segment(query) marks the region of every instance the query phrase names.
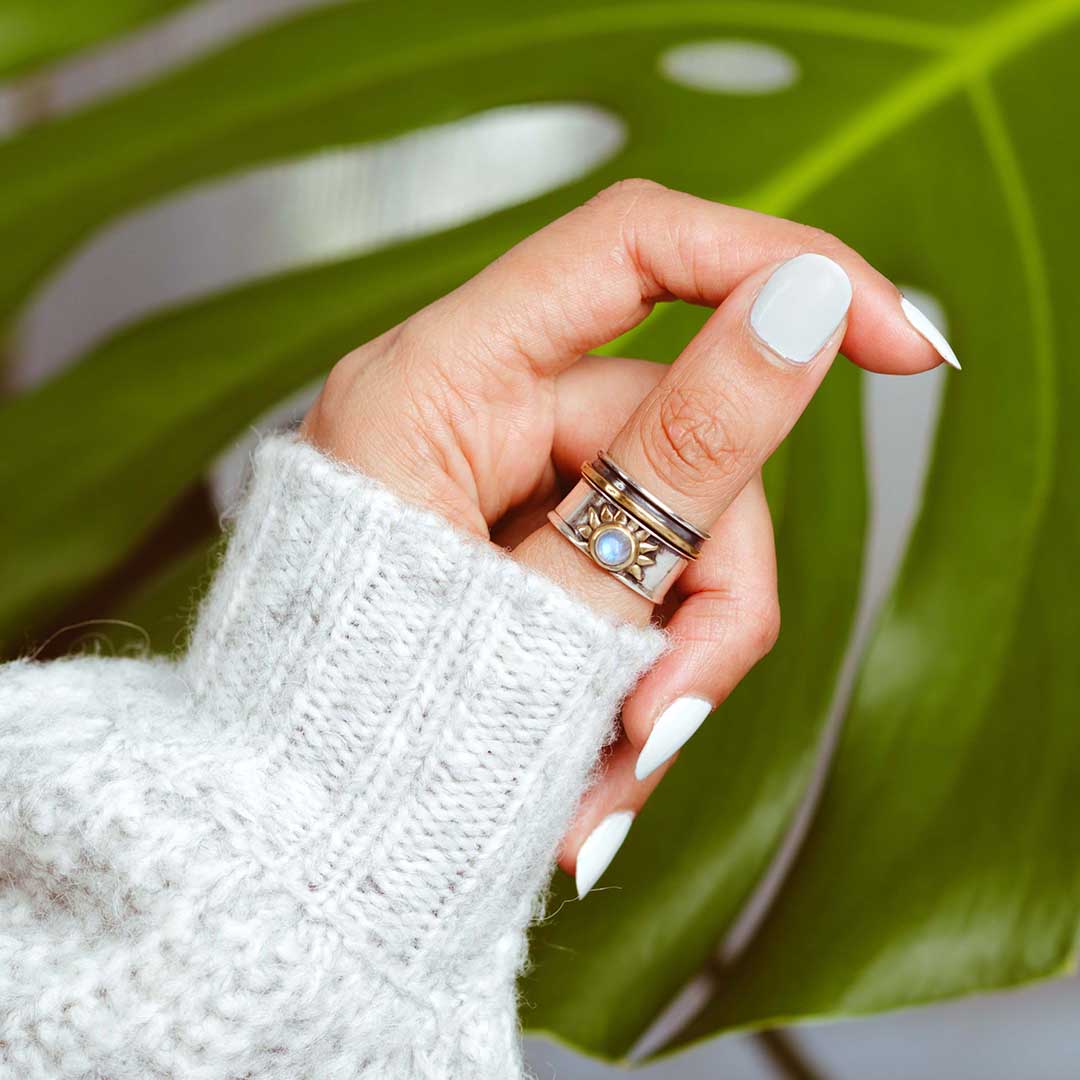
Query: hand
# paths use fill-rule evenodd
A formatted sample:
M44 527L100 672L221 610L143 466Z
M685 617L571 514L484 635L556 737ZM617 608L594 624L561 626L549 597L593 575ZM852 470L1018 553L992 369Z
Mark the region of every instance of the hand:
M720 703L773 644L780 626L772 529L759 470L813 396L839 349L870 371L912 373L936 366L942 358L906 319L897 289L838 239L812 228L709 202L636 179L617 184L513 248L464 285L338 362L301 430L318 447L380 480L408 500L437 510L458 526L513 549L514 558L557 580L614 619L647 622L652 606L592 563L547 524L545 514L578 479L581 462L604 448L645 487L713 536L673 589L662 613L676 645L643 679L623 708L622 733L565 841L559 863L573 873L581 843L608 813L639 810L703 715ZM656 303L675 298L718 309L672 366L586 355L643 320ZM657 719L673 701L678 703L650 741ZM595 871L591 867L578 880L585 891Z

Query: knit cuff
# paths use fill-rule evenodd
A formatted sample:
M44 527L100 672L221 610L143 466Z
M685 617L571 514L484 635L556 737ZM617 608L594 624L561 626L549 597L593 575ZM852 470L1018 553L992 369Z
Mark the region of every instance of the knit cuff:
M332 461L293 436L267 439L256 452L254 478L222 568L193 635L185 671L202 709L214 712L266 759L266 782L275 817L266 842L313 896L331 896L393 947L407 951L453 927L458 947L485 944L510 921L524 923L623 697L666 646L662 631L611 622L553 582L430 512L406 502L378 482Z

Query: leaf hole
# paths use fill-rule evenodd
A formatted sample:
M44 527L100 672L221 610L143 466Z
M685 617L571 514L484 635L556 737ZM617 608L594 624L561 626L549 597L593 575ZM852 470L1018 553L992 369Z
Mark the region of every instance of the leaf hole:
M626 126L617 114L584 102L553 102L500 107L377 142L329 149L295 159L266 163L242 173L207 180L110 221L70 257L39 290L18 324L9 376L15 389L25 390L58 373L93 345L146 315L263 277L363 254L474 221L581 179L611 159L626 143Z
M776 93L792 86L799 78L799 64L790 54L773 45L747 40L726 39L687 43L668 50L661 55L659 65L661 73L672 82L693 89L712 93L755 96Z

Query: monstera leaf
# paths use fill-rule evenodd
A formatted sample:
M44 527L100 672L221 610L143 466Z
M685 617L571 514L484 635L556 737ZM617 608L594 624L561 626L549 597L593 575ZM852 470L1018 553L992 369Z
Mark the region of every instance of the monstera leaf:
M715 995L683 1038L801 1018L852 1015L1059 973L1072 961L1080 907L1080 859L1069 814L1077 780L1078 665L1065 653L1080 636L1069 562L1080 524L1070 482L1080 466L1080 440L1064 421L1080 387L1067 362L1080 331L1068 287L1078 229L1073 196L1080 100L1071 71L1080 37L1080 0L804 4L555 0L539 8L491 3L350 4L328 8L251 37L136 92L0 144L0 314L10 320L42 277L110 217L205 179L331 146L370 141L514 102L592 102L622 117L629 133L623 150L583 179L481 221L347 261L291 273L152 318L97 348L66 374L0 410L0 484L8 509L0 545L0 634L10 641L115 566L232 437L269 405L324 370L338 354L456 283L526 233L615 178L638 173L713 198L801 218L840 233L895 279L930 289L944 304L966 372L949 382L923 511L904 570L868 652L813 824L778 898L747 948L714 978ZM785 628L778 648L706 725L638 821L603 890L565 905L536 932L523 1020L609 1058L624 1056L688 979L707 965L786 835L811 777L858 596L865 503L857 373L841 365L771 466L766 481L777 522ZM728 77L672 79L671 49L713 42L765 45L798 77L733 95ZM671 359L702 317L676 305L660 311L618 349ZM177 596L174 572L159 594Z

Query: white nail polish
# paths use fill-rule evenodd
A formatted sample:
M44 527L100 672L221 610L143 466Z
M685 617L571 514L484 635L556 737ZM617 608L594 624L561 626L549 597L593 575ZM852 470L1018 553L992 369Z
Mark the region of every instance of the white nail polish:
M825 256L811 253L792 258L776 269L759 293L751 311L750 320L753 330L772 351L797 365L807 363L815 357L841 324L848 310L852 296L852 286L844 270L835 262Z
M575 880L579 899L584 898L610 865L626 837L634 819L634 813L630 811L620 811L608 815L596 826L583 843L577 855Z
M961 365L954 351L945 337L929 318L904 296L901 296L901 308L908 321L923 338L929 342L941 358L957 370L961 370Z
M635 769L636 780L642 781L665 762L685 744L698 729L714 708L710 702L700 697L684 696L671 703L658 717L650 734L638 757Z

